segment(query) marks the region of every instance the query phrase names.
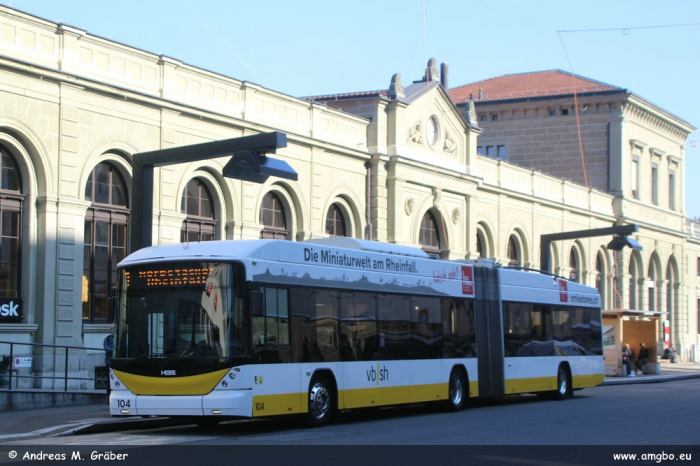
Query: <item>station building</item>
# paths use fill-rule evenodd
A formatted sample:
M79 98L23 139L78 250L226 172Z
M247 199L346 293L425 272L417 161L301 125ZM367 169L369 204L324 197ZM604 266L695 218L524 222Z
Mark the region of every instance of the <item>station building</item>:
M116 264L129 253L129 234L133 156L137 153L274 131L286 132L289 145L276 153L298 171L298 182L271 178L262 185L222 177L227 158L155 168L152 244L264 238L294 241L343 235L417 247L445 259L488 257L503 263L539 269L539 237L543 234L637 222L643 253L613 252L605 248L610 238L592 238L553 244L551 271L600 288L605 309L628 308L668 313L675 343L682 351L698 344L698 285L700 242L687 232L684 208L684 146L693 126L628 91L593 92L581 97L581 122L589 183L581 181L570 143L551 144L570 137L574 109L570 93L523 100L477 98L446 88L433 61L422 78L404 87L400 74L387 80L387 90L299 98L98 37L83 30L0 6L0 150L1 154L0 221L0 304L14 305L18 315L0 316L0 341L70 346L69 373L92 377L103 362L102 341L109 331L108 297L116 284ZM30 352L34 363L25 373L48 374L65 370L64 354L38 346ZM50 388L63 380L21 379L28 386ZM656 169L656 192L646 187ZM569 115L549 114L567 108ZM0 354L7 352L8 344L0 344Z

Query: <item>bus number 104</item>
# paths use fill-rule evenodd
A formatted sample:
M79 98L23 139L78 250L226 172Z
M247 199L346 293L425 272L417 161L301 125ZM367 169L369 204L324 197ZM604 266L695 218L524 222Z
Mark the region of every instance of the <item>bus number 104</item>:
M126 408L130 407L130 400L117 399L116 401L118 408Z
M264 411L264 402L255 402L255 410L258 411Z

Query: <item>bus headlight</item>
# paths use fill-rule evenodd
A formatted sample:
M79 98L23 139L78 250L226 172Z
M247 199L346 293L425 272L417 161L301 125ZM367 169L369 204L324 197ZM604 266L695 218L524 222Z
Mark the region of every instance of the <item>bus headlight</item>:
M230 373L229 374L230 379L232 379L232 380L236 378L236 374L232 372Z

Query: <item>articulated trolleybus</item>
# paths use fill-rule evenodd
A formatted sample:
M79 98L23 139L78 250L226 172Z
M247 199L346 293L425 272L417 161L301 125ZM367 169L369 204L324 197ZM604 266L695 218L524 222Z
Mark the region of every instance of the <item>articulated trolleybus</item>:
M419 249L350 238L334 238L295 242L275 240L223 241L150 247L137 251L119 264L119 287L116 311L115 356L111 362L111 415L189 416L201 424L214 424L223 419L296 414L305 415L312 426L325 425L337 410L415 403L436 402L453 411L462 409L470 397L492 398L510 394L535 393L562 400L578 389L595 386L603 381L604 366L602 346L600 297L596 289L545 274L498 267L490 261L436 261Z

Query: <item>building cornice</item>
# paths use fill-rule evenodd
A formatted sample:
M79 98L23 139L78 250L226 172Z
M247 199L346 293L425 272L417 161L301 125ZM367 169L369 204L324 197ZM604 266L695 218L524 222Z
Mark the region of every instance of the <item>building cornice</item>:
M636 96L632 95L627 101L623 103L621 110L623 115L637 120L658 131L668 134L682 142L686 140L690 133L696 129L685 122L655 106L651 105Z

